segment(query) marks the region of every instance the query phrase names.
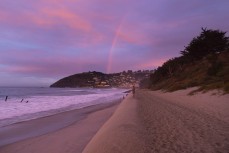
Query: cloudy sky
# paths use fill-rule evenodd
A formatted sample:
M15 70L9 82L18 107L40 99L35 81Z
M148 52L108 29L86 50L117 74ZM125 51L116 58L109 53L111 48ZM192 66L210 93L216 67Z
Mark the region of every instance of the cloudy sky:
M0 86L47 86L62 77L81 72L92 71L99 71L107 73L117 72L130 69L134 70L145 69L153 69L158 67L165 61L172 57L179 56L179 52L190 42L193 37L198 35L203 27L225 31L229 30L229 0L134 0L14 0L0 0Z

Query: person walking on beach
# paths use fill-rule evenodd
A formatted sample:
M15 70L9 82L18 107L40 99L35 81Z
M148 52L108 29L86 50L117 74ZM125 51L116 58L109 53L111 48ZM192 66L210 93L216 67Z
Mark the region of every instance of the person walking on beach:
M6 96L5 101L7 101L8 97L9 96Z
M132 88L133 98L135 94L135 85L133 85Z

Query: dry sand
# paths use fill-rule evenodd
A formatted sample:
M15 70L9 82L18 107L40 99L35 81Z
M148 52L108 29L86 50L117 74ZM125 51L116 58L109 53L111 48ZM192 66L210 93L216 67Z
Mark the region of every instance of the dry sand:
M83 153L165 153L193 153L217 153L215 152L225 153L229 153L229 123L228 119L229 115L229 95L220 96L216 95L211 95L212 93L199 94L192 96L186 95L193 89L189 89L170 93L164 93L160 91L144 91L138 90L134 98L128 97L119 107L115 113L96 134L84 150Z
M86 112L91 114L86 116L86 118L79 121L74 124L60 130L44 135L33 138L31 138L11 144L0 148L0 153L81 153L84 148L90 140L104 123L107 121L116 109L119 103L114 104L110 105L110 107L106 106L99 106L99 108L92 109L88 108ZM45 124L48 122L53 122L53 117L48 117L44 119L38 119L38 121L27 121L33 124ZM67 113L63 113L62 117L57 117L62 120L64 116L69 116L65 114ZM19 132L27 133L25 127L23 131L21 128ZM12 132L17 133L17 130ZM91 111L97 111L95 112L89 112Z

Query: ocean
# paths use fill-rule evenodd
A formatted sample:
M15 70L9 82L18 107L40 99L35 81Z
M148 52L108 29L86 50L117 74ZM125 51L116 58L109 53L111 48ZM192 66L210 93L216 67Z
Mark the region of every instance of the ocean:
M105 89L80 88L34 88L30 87L26 88L12 87L0 87L0 127L2 127L16 123L43 117L52 115L76 109L79 109L90 106L105 103L110 103L123 97L124 93L128 89L119 89L115 88ZM7 95L8 97L6 102L5 100Z

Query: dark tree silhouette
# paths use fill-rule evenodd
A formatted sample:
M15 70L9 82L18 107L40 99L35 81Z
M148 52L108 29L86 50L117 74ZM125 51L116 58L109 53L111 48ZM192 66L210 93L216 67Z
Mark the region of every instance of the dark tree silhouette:
M223 32L219 30L213 30L205 28L202 28L202 31L200 35L194 38L193 39L189 44L182 52L181 50L181 54L195 60L196 59L200 59L207 55L207 54L214 53L218 53L223 51L229 48L229 37L227 37L225 36L226 32Z
M181 51L182 56L170 59L164 63L161 67L158 67L156 71L150 75L150 82L151 87L155 86L155 88L161 88L156 86L161 83L164 87L163 82L165 82L169 80L172 82L178 78L181 80L183 79L183 84L179 85L178 84L179 89L184 87L184 86L188 87L193 86L198 84L200 79L196 78L197 81L190 81L190 79L188 79L189 74L189 70L193 70L194 71L191 66L195 66L195 63L201 63L201 59L206 56L207 61L212 65L210 68L206 67L207 71L207 74L212 77L216 77L219 71L223 73L221 74L225 74L222 67L222 63L218 62L217 61L218 57L223 54L228 53L229 49L229 37L226 37L226 32L223 32L219 30L213 30L205 28L202 28L202 31L199 36L196 37L192 39L192 40L188 45L183 51ZM199 71L201 69L195 69L195 72ZM173 82L169 85L173 86ZM185 83L187 84L185 86L184 83Z

